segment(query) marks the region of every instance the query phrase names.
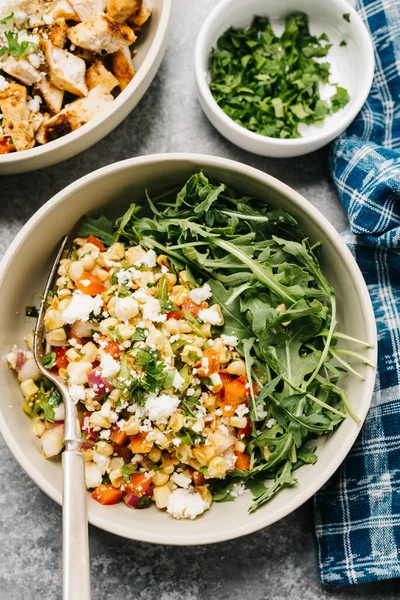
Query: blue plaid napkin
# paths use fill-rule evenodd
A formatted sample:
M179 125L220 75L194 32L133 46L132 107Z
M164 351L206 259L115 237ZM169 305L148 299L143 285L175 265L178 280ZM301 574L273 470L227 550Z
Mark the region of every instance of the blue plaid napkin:
M338 194L349 218L351 231L344 235L366 280L374 307L378 329L378 375L371 408L362 431L343 465L315 498L315 512L321 579L324 584L351 584L400 577L400 253L400 0L359 0L357 7L374 41L376 69L373 87L365 105L353 124L333 145L331 155L331 171Z

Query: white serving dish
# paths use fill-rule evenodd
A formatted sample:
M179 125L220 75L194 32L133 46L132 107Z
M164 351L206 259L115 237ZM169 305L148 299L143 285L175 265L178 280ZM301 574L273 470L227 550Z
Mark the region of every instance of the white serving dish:
M343 132L355 118L363 105L371 88L374 70L374 58L372 41L362 19L346 0L278 0L222 0L210 13L202 27L196 43L194 66L199 99L204 112L217 130L232 143L246 150L260 155L272 157L293 157L309 153L323 147ZM351 101L342 109L336 113L327 117L322 124L307 126L301 124L299 129L304 137L293 139L279 139L268 137L252 132L237 124L218 106L209 88L210 75L208 69L208 61L211 48L215 48L218 38L230 27L246 27L250 25L254 15L270 17L273 28L279 35L283 30L284 18L294 12L302 12L308 15L311 33L318 36L325 32L333 45L325 59L331 63L331 83L337 83L348 90ZM350 23L342 17L345 13L350 13ZM344 40L347 45L341 47L340 42Z
M85 212L99 215L104 212L113 218L121 215L132 201L141 202L146 187L151 195L185 181L193 173L201 169L248 195L254 195L293 214L312 241L322 240L322 269L336 289L339 327L342 331L376 345L376 331L373 311L367 288L356 262L338 233L323 215L297 192L273 177L243 164L211 156L191 154L163 154L131 159L102 168L70 185L41 207L17 235L0 264L0 321L2 325L0 348L0 377L3 385L0 400L0 431L19 464L44 492L60 504L62 482L60 461L43 459L38 441L31 432L30 420L22 411L22 400L16 376L8 367L5 358L13 344L24 345L23 338L35 323L24 316L25 306L38 303L55 249L61 237L71 232ZM153 543L188 545L218 542L248 534L271 524L292 512L312 496L339 467L359 433L360 427L349 416L332 436L319 440L318 463L297 470L298 486L282 491L270 502L251 515L247 511L251 503L251 494L240 497L234 502L214 504L208 512L196 521L177 521L154 507L143 511L131 510L122 504L106 507L100 505L88 495L90 522L105 530L124 537ZM344 377L342 385L353 407L363 422L369 407L375 379L375 370L365 365L356 365L365 377L364 383L354 377ZM376 361L376 349L365 352L370 360ZM27 504L27 510L35 510Z

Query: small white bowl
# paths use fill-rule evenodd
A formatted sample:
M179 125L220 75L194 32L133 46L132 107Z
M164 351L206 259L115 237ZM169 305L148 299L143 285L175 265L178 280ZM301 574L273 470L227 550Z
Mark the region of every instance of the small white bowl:
M40 452L38 440L32 433L29 418L23 413L21 394L15 373L7 366L5 357L14 343L24 348L24 337L33 326L32 320L24 316L24 307L38 303L57 244L62 236L73 231L83 214L88 213L98 216L103 213L115 218L123 213L131 201L142 202L146 188L151 196L186 181L190 175L202 169L210 175L229 184L243 194L255 196L292 214L312 241L322 241L322 269L336 289L339 325L342 331L376 345L376 331L374 315L367 288L356 262L338 233L323 215L303 197L285 184L262 172L243 164L217 157L192 154L164 154L131 159L102 168L76 181L47 202L28 222L14 239L0 265L0 321L2 328L0 343L0 430L15 458L40 488L57 502L61 503L62 477L60 460L44 460ZM101 506L88 494L89 521L102 529L127 538L161 544L193 545L218 542L245 535L262 528L289 514L312 496L334 473L349 451L362 427L348 417L332 435L318 440L318 462L314 465L305 465L297 471L298 485L283 490L267 504L252 514L248 514L252 495L247 494L227 503L214 503L209 511L195 521L185 520L177 521L154 507L141 511L128 509L123 503L112 506ZM356 364L366 381L361 381L355 377L343 377L341 384L353 408L363 422L369 408L375 379L375 370L363 364ZM376 361L376 349L366 351L369 360ZM34 511L34 507L27 505L26 509Z
M121 123L140 101L150 85L159 67L166 49L172 6L172 0L151 0L148 4L152 9L152 15L135 45L136 54L133 61L137 73L131 82L109 106L89 122L73 132L47 144L24 151L11 153L7 155L0 155L0 175L26 172L43 168L59 163L82 152L106 136Z
M344 131L357 115L366 99L372 84L374 69L374 58L372 42L362 19L346 0L245 0L222 0L209 15L202 27L196 43L194 68L200 103L206 115L217 130L231 142L246 150L260 155L272 157L290 157L302 155L316 150L327 144ZM283 29L284 20L288 14L302 12L308 15L311 33L318 36L325 32L333 45L326 59L331 65L331 82L336 83L348 90L351 101L342 109L336 113L327 117L322 124L309 126L300 125L299 129L303 137L294 139L280 139L264 136L250 131L239 125L227 116L214 99L209 88L210 78L208 67L210 51L216 44L219 37L231 27L249 27L254 16L268 16L275 31L279 34ZM345 13L350 13L350 23L342 17ZM346 41L347 46L339 46L342 40Z

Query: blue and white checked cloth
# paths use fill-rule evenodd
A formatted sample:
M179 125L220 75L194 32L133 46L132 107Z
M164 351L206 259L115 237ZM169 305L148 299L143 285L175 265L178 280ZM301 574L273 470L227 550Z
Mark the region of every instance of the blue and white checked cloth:
M365 105L353 124L334 144L331 153L331 171L339 197L348 214L351 229L345 237L363 273L372 299L378 326L378 374L372 405L361 433L342 467L315 498L316 529L322 583L349 584L400 577L400 206L400 0L359 0L357 7L374 41L376 69L373 87Z

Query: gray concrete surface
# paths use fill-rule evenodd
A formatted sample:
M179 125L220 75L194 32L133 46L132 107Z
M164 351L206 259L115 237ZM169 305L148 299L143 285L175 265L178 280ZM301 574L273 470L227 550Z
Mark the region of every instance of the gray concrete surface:
M213 546L184 548L150 545L124 540L94 528L90 528L93 598L99 600L211 600L268 600L395 600L400 590L399 582L384 582L351 587L323 587L319 581L316 545L314 536L312 504L308 503L284 520L264 530L241 539ZM184 151L218 155L241 161L274 175L302 193L324 213L340 232L346 227L346 219L337 199L329 176L327 151L322 151L302 158L287 160L264 159L242 151L224 140L205 119L196 98L192 67L194 42L201 24L217 0L174 0L174 12L169 47L160 70L147 94L134 112L109 136L83 154L57 166L34 173L0 178L0 249L1 255L23 224L45 201L72 181L107 164L130 157L159 152ZM35 486L17 464L5 444L0 439L0 553L0 600L53 600L61 598L61 509Z

